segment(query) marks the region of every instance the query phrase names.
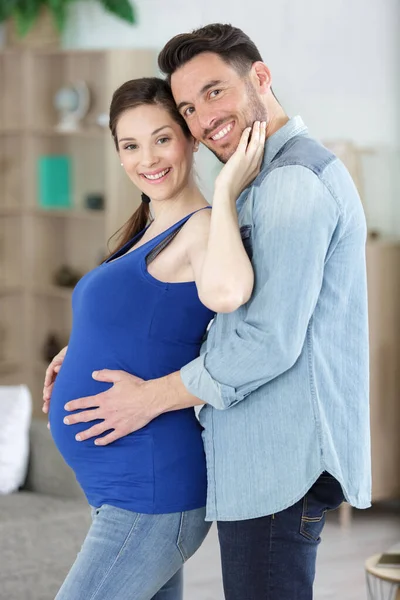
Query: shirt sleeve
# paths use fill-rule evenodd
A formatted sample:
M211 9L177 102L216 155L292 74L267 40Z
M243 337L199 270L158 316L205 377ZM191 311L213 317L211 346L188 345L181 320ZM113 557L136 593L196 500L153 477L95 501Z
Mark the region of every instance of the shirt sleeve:
M276 168L258 186L253 188L253 266L255 274L255 285L252 297L242 311L244 315L223 339L214 345L206 341L200 356L181 369L181 378L189 392L217 409L226 409L245 399L251 392L282 374L293 366L301 353L310 320L318 300L322 284L325 264L337 239L335 235L341 214L338 203L324 184L311 170L298 165Z

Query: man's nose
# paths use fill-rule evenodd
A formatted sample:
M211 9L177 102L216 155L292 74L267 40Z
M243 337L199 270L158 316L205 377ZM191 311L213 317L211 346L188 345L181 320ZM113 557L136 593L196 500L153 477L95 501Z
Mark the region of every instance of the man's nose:
M202 137L207 136L213 129L217 120L215 113L208 108L204 107L205 108L199 108L196 112L197 119L198 125L201 130Z

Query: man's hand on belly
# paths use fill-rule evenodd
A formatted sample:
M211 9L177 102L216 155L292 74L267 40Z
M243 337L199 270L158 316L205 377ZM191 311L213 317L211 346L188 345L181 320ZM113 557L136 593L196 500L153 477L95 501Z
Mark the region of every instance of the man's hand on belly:
M126 372L117 370L103 370L92 373L92 377L98 381L109 382L114 384L110 389L96 395L85 397L68 402L65 406L65 410L72 411L79 409L92 409L65 417L64 422L69 425L77 423L88 422L101 419L101 422L82 432L76 436L77 441L81 441L104 434L105 431L114 430L107 435L94 441L96 445L106 445L126 435L143 427L154 418L148 409L145 396L142 392L143 380Z
M76 437L77 441L82 441L94 437L100 436L107 431L113 430L104 436L95 440L95 445L106 445L129 434L142 428L162 413L203 404L200 400L188 393L181 380L179 372L151 381L145 381L124 371L106 369L92 373L93 378L98 381L113 383L111 388L99 394L70 401L64 406L67 411L84 410L82 412L65 417L64 421L67 425L98 420L103 421L80 433Z

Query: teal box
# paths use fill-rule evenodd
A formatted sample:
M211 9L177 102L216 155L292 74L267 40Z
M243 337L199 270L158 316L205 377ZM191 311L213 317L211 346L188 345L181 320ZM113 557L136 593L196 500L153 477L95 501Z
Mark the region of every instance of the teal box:
M38 191L39 205L43 208L48 209L72 208L71 195L71 161L69 156L63 155L48 155L39 157L38 162Z

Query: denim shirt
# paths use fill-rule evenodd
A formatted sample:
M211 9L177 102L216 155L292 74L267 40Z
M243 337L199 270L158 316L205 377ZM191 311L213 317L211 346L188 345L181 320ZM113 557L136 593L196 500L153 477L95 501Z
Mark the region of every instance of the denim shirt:
M247 304L230 314L218 314L213 321L199 357L181 369L181 378L188 391L207 403L197 414L202 425L208 475L207 520L241 520L273 514L290 506L303 497L322 472L327 470L341 483L347 501L358 508L370 507L371 483L369 415L369 363L366 270L365 257L366 225L363 210L355 185L343 164L330 152L311 137L300 117L294 117L267 140L261 173L239 198L237 206L243 242L252 260L255 278L253 295Z

